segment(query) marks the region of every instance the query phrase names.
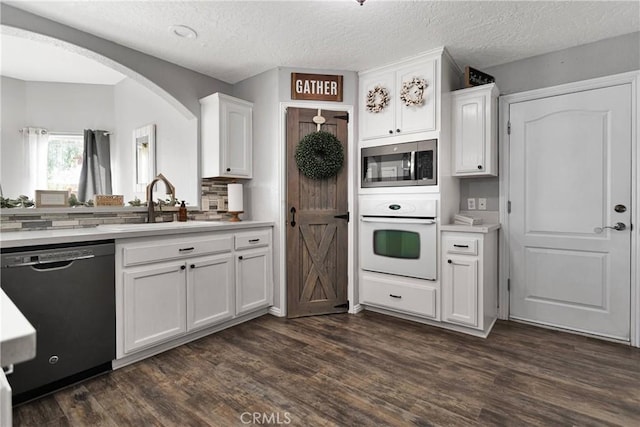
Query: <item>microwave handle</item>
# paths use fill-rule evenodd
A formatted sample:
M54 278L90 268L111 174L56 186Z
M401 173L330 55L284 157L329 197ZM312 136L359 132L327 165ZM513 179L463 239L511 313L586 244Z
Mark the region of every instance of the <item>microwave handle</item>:
M395 224L416 224L429 225L437 223L433 220L417 218L388 218L366 217L362 217L361 220L363 222L380 223Z
M411 173L411 180L414 181L417 179L417 170L416 157L416 151L411 151L410 162L411 160L411 169L410 167Z

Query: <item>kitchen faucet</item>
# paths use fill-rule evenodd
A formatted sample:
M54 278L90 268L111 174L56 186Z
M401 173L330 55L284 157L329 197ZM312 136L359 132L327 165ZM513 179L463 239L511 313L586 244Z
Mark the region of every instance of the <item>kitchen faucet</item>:
M165 183L167 194L171 194L171 201L174 202L175 198L175 188L168 180L163 174L157 175L146 188L146 195L148 211L148 223L155 223L155 218L154 205L152 195L153 191L153 187L157 182L161 181Z

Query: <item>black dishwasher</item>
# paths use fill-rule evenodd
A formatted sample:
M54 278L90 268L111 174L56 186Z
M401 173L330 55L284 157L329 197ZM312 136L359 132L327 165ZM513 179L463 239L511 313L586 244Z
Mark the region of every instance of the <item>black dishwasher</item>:
M111 363L115 356L115 284L114 241L101 241L82 244L62 244L2 250L0 286L36 329L36 358L16 365L12 374L8 375L8 380L12 388L14 404L23 402L100 373L111 370Z

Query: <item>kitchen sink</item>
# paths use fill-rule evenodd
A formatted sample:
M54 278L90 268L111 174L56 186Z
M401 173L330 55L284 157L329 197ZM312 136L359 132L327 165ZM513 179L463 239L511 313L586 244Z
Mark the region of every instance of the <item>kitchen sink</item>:
M213 226L225 224L224 222L216 221L196 221L178 222L175 221L171 222L145 223L117 224L107 224L99 225L98 228L109 231L138 231L172 229L177 229L198 227L207 226Z

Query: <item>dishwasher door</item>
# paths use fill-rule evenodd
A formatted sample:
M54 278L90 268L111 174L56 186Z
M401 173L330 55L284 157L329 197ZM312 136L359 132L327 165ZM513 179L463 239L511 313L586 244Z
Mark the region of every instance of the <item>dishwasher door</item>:
M111 362L115 357L115 280L114 245L112 241L105 243L77 246L40 247L36 250L7 253L1 255L1 287L29 321L36 328L36 358L14 366L14 372L7 377L13 390L14 404L25 401L101 372L111 370Z

